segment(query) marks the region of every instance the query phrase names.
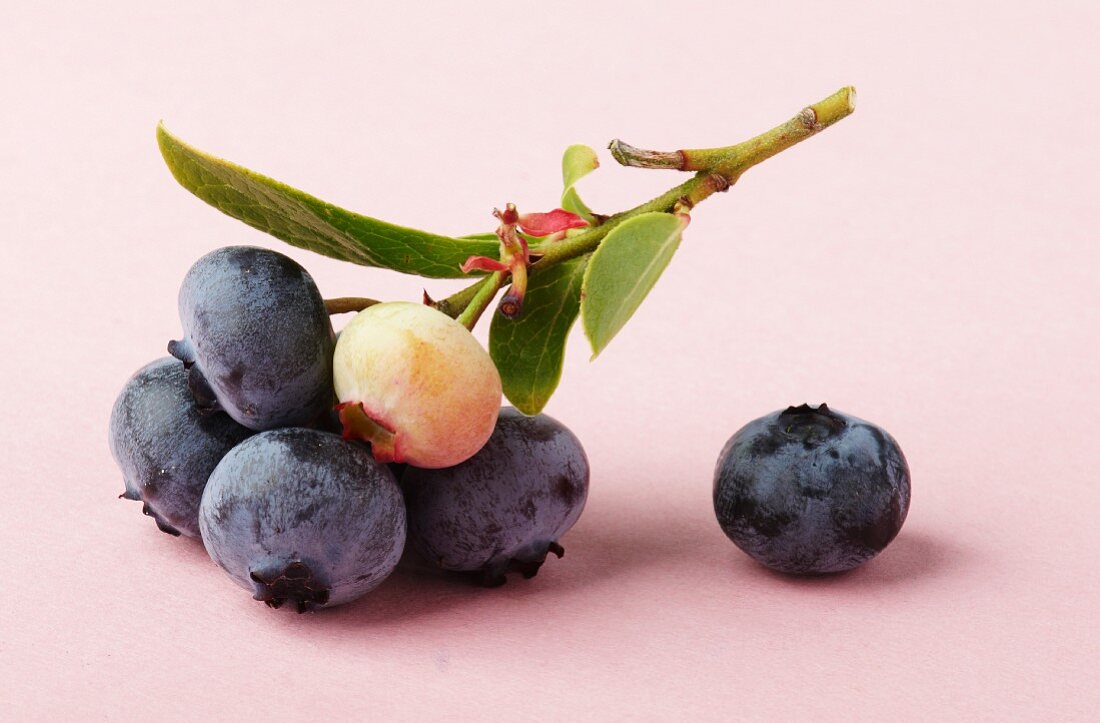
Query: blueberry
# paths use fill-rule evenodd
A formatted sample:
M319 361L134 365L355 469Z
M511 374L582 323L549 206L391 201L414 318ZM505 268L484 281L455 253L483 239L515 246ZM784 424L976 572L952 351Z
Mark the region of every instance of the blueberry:
M804 404L754 420L738 431L726 444L716 466L713 491L714 511L723 530L735 544L759 562L775 570L795 574L818 574L850 570L874 557L895 538L905 519L910 501L910 477L907 463L896 441L882 429L866 421L829 409L824 403L815 409Z
M252 433L225 415L200 415L187 386L187 375L180 362L171 358L163 358L146 365L130 378L114 404L109 425L109 446L123 474L125 486L124 498L143 502L143 511L154 519L161 530L174 535L199 536L198 511L202 492L212 471L225 454Z
M487 585L503 584L506 571L519 571L525 578L534 576L550 551L561 557L564 551L557 540L579 519L587 496L590 466L579 440L566 427L547 415L527 417L510 407L500 410L498 421L487 443L475 456L453 467L430 470L408 466L403 477L409 512L409 536L412 544L422 556L448 570L478 572Z
M309 274L293 260L281 254L261 248L239 246L217 249L198 260L186 275L179 294L179 307L185 338L169 343L169 351L189 368L189 385L199 406L206 411L223 409L235 420L254 431L309 424L333 405L332 361L335 339L322 297Z
M375 461L367 448L326 432L298 427L258 433L228 453L211 475L200 508L200 524L204 544L211 557L240 585L260 600L276 608L288 602L300 612L349 602L377 586L391 573L400 558L406 538L406 518L403 498L388 467Z

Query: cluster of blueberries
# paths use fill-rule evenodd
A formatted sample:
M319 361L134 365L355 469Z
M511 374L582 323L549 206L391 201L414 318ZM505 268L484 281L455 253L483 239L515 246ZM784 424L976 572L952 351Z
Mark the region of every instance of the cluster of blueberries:
M270 250L228 246L204 256L188 271L178 297L185 338L169 343L170 356L150 363L131 376L114 405L108 441L125 479L124 498L143 502L143 510L167 534L201 537L207 551L235 582L272 607L291 606L301 612L351 601L380 584L395 568L408 540L422 557L444 569L475 574L487 584L501 584L510 570L532 577L549 553L564 554L558 540L579 518L588 493L589 465L578 438L548 415L527 417L510 408L500 409L487 442L466 461L436 470L378 461L367 443L348 438L334 409L333 360L336 339L322 298L311 276L294 260Z
M441 313L397 301L365 311L346 330L339 348L321 294L305 269L283 254L252 247L227 247L204 256L188 272L178 297L185 338L169 343L170 356L149 363L130 378L113 406L109 446L125 477L125 498L139 501L163 532L201 538L211 557L241 586L273 608L288 604L301 612L351 601L380 584L396 567L407 542L428 562L499 585L510 571L533 577L550 553L563 556L559 539L579 518L587 497L590 467L578 438L556 420L499 407L500 381L490 360L465 329ZM877 555L898 534L910 506L910 475L898 443L880 427L821 405L790 407L748 423L723 448L714 474L713 505L721 528L736 545L767 567L790 574L820 574L850 570ZM393 369L457 350L457 355L435 369L387 378ZM432 401L450 399L451 417L432 409ZM345 344L350 336L377 341L373 347ZM339 412L360 397L372 403L354 402L358 416ZM379 407L410 402L387 417ZM422 352L426 338L440 343L429 355ZM490 417L476 411L491 402ZM370 432L356 440L356 426ZM351 397L337 399L341 386Z

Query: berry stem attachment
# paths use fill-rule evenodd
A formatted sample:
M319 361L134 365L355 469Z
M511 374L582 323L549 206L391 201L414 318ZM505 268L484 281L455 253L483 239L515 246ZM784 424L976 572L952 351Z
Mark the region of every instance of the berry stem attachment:
M327 313L331 315L361 311L380 302L373 299L358 297L338 297L324 300Z
M402 461L396 459L396 450L397 442L395 433L369 416L361 403L355 402L344 402L336 405L335 409L338 414L343 430L343 439L348 440L362 440L370 443L375 457L379 462Z
M469 287L464 291L475 290L474 294L464 308L454 318L469 330L473 329L482 314L492 301L504 283L506 271L494 271L484 279ZM439 304L447 304L451 298L436 303L436 308L449 314Z
M484 287L493 283L491 274L479 280L446 298L436 301L432 301L430 305L447 315L457 319L478 295L483 291Z

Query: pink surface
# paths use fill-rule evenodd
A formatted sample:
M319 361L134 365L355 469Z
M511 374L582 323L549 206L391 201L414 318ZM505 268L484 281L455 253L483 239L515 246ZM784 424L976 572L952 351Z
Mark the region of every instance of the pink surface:
M3 449L0 716L14 719L320 719L358 717L474 719L1085 719L1096 714L1098 641L1096 411L1100 399L1095 118L1099 115L1096 3L936 3L662 4L614 9L591 2L545 6L303 9L302 3L226 8L225 3L5 6L0 34L0 150ZM248 599L194 544L164 536L127 501L105 441L109 408L126 377L179 333L174 296L189 263L215 246L280 243L212 211L174 184L152 138L158 118L185 139L353 209L451 234L492 229L491 208L510 200L536 211L557 201L559 151L574 141L600 147L613 136L653 148L723 145L754 135L850 82L860 89L856 115L746 175L736 188L698 208L682 249L634 321L592 366L583 336L574 334L562 387L548 409L585 440L594 472L588 510L538 578L491 591L405 569L360 603L314 616L272 611ZM785 579L756 566L721 535L710 505L711 468L725 439L749 418L800 401L828 403L886 426L909 456L915 489L908 522L893 546L862 570L822 580ZM292 251L328 294L418 299L422 281ZM597 210L617 210L665 189L676 174L619 169L604 153L604 168L582 185ZM457 285L427 282L436 295Z

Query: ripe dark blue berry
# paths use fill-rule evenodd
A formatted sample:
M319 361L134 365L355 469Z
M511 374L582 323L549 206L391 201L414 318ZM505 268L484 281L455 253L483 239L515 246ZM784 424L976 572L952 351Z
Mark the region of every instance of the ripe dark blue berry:
M212 471L227 452L253 433L223 414L201 416L187 387L187 374L178 360L163 358L146 365L128 380L113 407L109 427L109 446L123 474L125 486L124 498L143 502L143 511L154 519L161 530L174 535L199 536L198 513L202 492Z
M518 571L528 578L534 576L550 551L561 557L564 551L558 540L578 520L586 501L589 479L589 464L579 440L568 429L546 414L528 418L513 408L503 408L488 443L470 459L453 467L431 470L408 467L403 476L409 512L409 540L423 557L447 570L479 572L486 585L503 584L507 571Z
M406 535L406 515L402 495L388 467L375 461L367 448L326 432L297 427L259 433L231 450L212 473L200 506L200 524L204 544L211 557L242 587L273 608L288 603L300 612L352 601L381 583L394 569L403 551Z
M832 410L824 404L815 409L803 404L759 418L739 430L726 444L716 466L713 493L715 511L722 529L736 545L767 567L790 574L815 574L851 570L875 556L895 538L905 519L910 501L910 476L907 463L895 439L872 423Z
M320 293L307 271L289 257L266 249L240 246L217 249L198 260L187 273L179 293L179 309L185 337L169 344L169 353L183 361L189 371L189 385L200 408L210 412L222 408L235 420L254 431L309 424L333 405L332 362L335 338Z

